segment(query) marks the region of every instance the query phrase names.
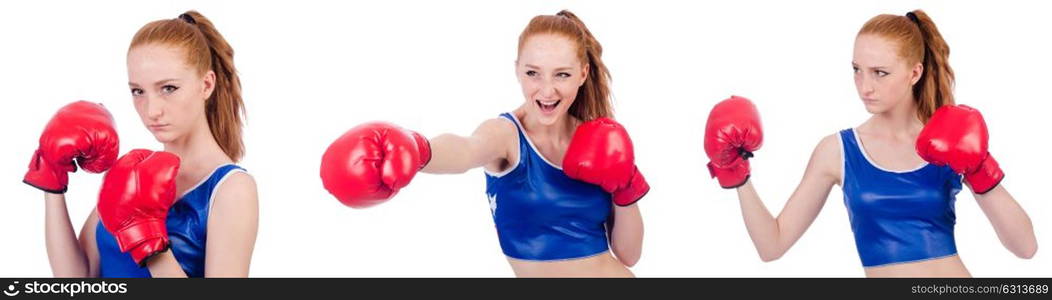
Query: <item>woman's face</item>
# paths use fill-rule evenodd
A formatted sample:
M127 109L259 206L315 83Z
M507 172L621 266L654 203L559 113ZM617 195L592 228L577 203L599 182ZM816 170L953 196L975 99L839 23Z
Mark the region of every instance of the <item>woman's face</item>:
M516 74L526 101L526 109L527 115L545 125L552 125L568 114L568 110L575 100L578 90L585 82L588 66L580 61L577 56L577 45L570 39L560 35L550 34L537 34L528 38L523 45L516 63Z
M883 113L901 105L908 105L912 99L912 87L919 79L923 71L923 66L919 63L911 64L905 59L898 55L899 45L889 39L873 34L858 35L855 42L852 65L854 70L854 81L858 93L868 112L875 114Z
M184 51L177 47L153 43L136 46L129 51L127 59L129 86L135 107L143 123L159 142L168 143L188 135L198 122L207 122L204 111L206 101L213 91L215 84L215 74L210 70L203 75L186 63Z

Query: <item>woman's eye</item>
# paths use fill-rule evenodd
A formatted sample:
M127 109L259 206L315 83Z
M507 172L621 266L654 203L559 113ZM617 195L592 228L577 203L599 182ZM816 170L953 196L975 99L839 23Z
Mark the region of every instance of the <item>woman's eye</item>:
M861 70L857 67L852 67L854 73L857 73Z
M178 87L171 85L166 85L161 88L161 91L166 94L170 94L178 89Z
M571 77L571 74L564 72L560 72L559 74L558 72L556 76L562 78L567 78Z
M876 75L880 77L883 77L889 75L889 73L884 71L878 71L880 70L876 71L875 70Z
M131 91L132 96L141 96L144 92L142 89L136 88L132 88Z
M525 72L526 75L532 77L536 76L538 73L538 72L531 70Z

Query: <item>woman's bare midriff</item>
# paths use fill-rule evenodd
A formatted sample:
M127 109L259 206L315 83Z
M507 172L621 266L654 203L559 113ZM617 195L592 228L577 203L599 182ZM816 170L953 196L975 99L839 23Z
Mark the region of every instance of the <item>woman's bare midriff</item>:
M578 259L574 259L553 261L537 261L521 260L513 258L507 258L511 266L517 277L634 277L634 274L616 259L608 251L598 255Z
M894 264L883 266L865 268L865 273L867 277L972 277L957 254L945 257L934 259L914 262Z

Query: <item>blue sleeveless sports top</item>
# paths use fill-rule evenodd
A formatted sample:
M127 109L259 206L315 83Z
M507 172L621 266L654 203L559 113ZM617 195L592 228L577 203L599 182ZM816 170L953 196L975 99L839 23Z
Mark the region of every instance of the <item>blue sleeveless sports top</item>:
M175 257L188 277L204 277L207 226L209 213L212 205L215 188L219 186L227 176L233 172L245 172L242 167L232 164L226 164L215 169L210 176L193 188L187 191L170 209L167 217L166 224L172 251ZM109 278L116 277L121 278L152 277L147 267L140 267L135 263L130 254L121 252L116 240L105 228L100 220L96 228L96 240L100 257L100 276Z
M565 175L561 168L550 163L537 152L518 120L509 113L505 113L500 116L513 122L517 128L519 141L519 162L500 174L486 173L487 186L486 190L501 247L505 255L516 259L545 261L580 258L599 254L609 250L605 223L610 216L612 207L611 196L598 186L572 179Z
M961 189L961 177L948 167L926 164L916 169L907 171L894 171L882 169L869 159L853 129L847 129L840 132L843 154L843 193L858 251L863 265L869 267L944 257L957 254L954 237L955 211L955 196Z

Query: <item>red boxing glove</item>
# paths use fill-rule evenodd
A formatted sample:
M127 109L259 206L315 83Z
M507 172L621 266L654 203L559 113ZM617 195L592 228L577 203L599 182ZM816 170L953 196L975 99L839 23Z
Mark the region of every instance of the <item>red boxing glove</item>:
M987 150L989 134L983 118L979 111L966 105L944 105L937 110L927 123L919 135L916 144L917 153L925 160L936 165L948 165L956 172L963 175L968 183L977 194L983 194L995 188L1003 178L1004 174L997 163Z
M135 149L121 157L113 168L105 175L99 198L97 212L105 228L114 235L122 252L129 252L136 263L144 267L147 259L168 249L170 245L166 227L166 218L169 210L175 200L176 187L175 182L180 162L179 157L171 153L161 151L155 152L142 149Z
M87 172L99 173L108 170L113 164L119 153L119 141L112 116L101 104L78 100L59 109L46 126L39 139L39 145L30 162L29 169L24 176L23 182L46 192L60 194L66 192L68 184L68 173L77 171L77 164Z
M396 195L398 191L409 183L420 169L424 168L431 158L431 151L429 141L418 133L384 122L373 122L360 125L349 130L329 146L322 158L320 175L325 188L345 205L355 208L365 208L382 203Z
M707 166L711 176L717 178L721 187L728 189L736 188L746 183L750 176L751 171L748 160L762 145L763 133L758 111L753 103L748 99L733 95L731 98L721 101L710 112L706 126L704 145L706 153L710 160Z
M649 191L650 187L634 163L634 152L631 140L627 132L620 124L609 118L600 118L583 123L576 129L563 161L563 171L568 177L600 186L606 191L612 194L612 200L616 205L623 206L631 205L638 201Z

